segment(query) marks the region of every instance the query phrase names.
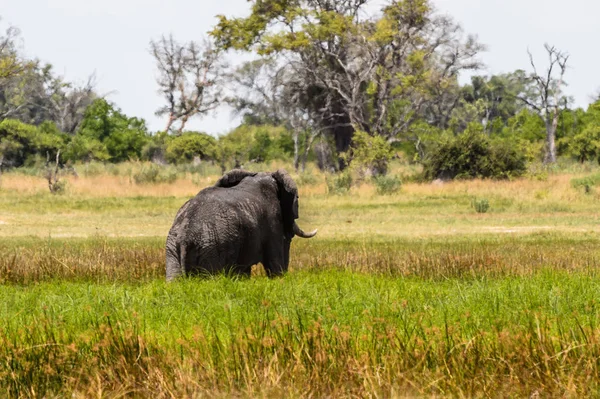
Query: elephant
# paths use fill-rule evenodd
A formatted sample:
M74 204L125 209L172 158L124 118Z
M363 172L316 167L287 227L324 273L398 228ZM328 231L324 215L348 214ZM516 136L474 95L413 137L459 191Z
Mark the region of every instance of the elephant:
M295 223L298 216L298 192L296 184L283 168L271 173L263 172L258 173L239 169L233 169L222 176L215 185L202 190L179 209L166 239L166 280L171 281L182 275L212 274L226 272L244 276L250 276L252 266L261 262L268 277L280 276L288 271L290 246L293 237L310 238L316 236L317 230L306 233Z

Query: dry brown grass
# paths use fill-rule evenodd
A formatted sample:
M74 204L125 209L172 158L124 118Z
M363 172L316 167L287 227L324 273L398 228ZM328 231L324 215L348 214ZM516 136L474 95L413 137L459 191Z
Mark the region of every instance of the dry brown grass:
M62 178L67 182L67 191L71 195L93 198L114 197L136 197L140 196L157 197L173 196L182 197L194 196L199 190L214 183L216 177L199 178L189 178L180 179L175 183L139 184L135 184L128 176L101 175L76 178L71 176ZM44 194L48 192L47 182L43 178L14 174L7 174L3 179L3 189L24 195Z
M569 236L550 234L532 235L507 235L470 240L462 238L450 240L443 236L422 241L418 239L400 239L383 241L354 239L310 241L295 239L292 246L290 272L303 271L341 270L360 273L432 279L463 278L493 278L511 276L531 276L542 270L549 270L587 273L600 268L600 241L597 236L589 234L576 234ZM48 240L34 239L22 240L13 238L0 245L0 284L33 284L45 281L57 281L130 282L135 283L165 278L164 240L160 238L100 238L90 239L56 239ZM257 266L253 273L263 275L262 268Z

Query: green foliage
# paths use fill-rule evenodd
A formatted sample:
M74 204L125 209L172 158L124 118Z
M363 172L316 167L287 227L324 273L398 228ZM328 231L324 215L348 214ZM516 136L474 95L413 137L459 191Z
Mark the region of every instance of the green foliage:
M544 123L538 115L528 109L524 109L513 117L509 118L505 129L511 134L515 134L522 138L531 142L536 142L544 140L546 132Z
M330 175L326 178L326 182L328 190L328 194L332 195L340 195L348 193L352 185L353 180L350 171L345 171L338 174Z
M600 173L596 173L585 177L579 178L575 178L571 180L571 184L575 189L582 188L588 193L592 187L597 187L600 183Z
M500 132L509 119L515 117L521 110L525 109L523 101L519 100L518 96L526 92L528 80L523 70L518 70L512 73L488 76L472 76L470 84L464 85L460 91L460 105L453 110L450 125L453 131L461 132L472 122L482 123L485 121L486 125L484 130L489 133L496 133Z
M239 167L248 162L269 162L273 160L289 160L293 154L294 146L291 135L285 128L267 125L241 125L226 135L219 138L218 147L218 155L219 163L224 166L228 164L234 167Z
M560 143L567 146L567 148L565 152L582 163L587 161L594 160L600 161L600 125L590 124L580 133L576 134L572 137L563 138Z
M47 154L54 158L58 150L64 146L67 139L66 135L56 131L48 124L44 124L39 128L35 126L27 124L17 120L5 119L0 124L0 156L3 156L5 165L17 167L23 165L37 154L45 158Z
M217 142L215 138L205 133L190 132L186 132L181 135L170 139L166 147L166 152L165 154L166 160L172 163L190 163L196 156L203 160L212 160L217 158Z
M477 198L472 201L472 206L478 214L479 213L486 213L489 209L490 205L488 200L484 198L478 199Z
M126 117L114 104L102 99L97 99L88 107L76 137L85 137L76 146L73 154L81 155L89 158L98 159L106 158L105 153L109 154L107 159L112 162L118 162L130 159L141 159L142 149L148 141L148 133L144 119ZM101 150L102 145L106 151Z
M401 179L397 176L383 175L378 176L374 176L373 181L376 187L377 193L379 195L389 195L394 194L400 191L402 184Z
M132 129L116 130L103 141L109 154L111 162L121 162L127 160L137 160L141 158L143 148L148 141L148 138L146 132L142 130Z
M439 178L443 179L466 178L491 178L504 179L523 175L527 169L527 158L524 150L519 144L509 140L497 139L493 140L481 132L477 126L470 125L464 133L456 136L445 135L439 142L433 144L428 152L427 156L423 162L425 178L431 180Z
M368 170L374 176L385 175L387 172L388 164L392 157L393 153L391 146L383 136L372 136L365 132L357 130L354 134L349 152L342 154L342 159L349 163L350 167L362 174Z
M95 160L100 161L105 161L111 158L105 145L98 140L92 137L88 137L81 135L76 135L71 140L64 153L64 159L72 161L83 161L87 162Z

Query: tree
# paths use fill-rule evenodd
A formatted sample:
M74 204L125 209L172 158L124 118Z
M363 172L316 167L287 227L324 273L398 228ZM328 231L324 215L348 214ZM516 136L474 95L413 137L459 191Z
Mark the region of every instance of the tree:
M559 121L561 107L566 106L567 100L562 91L565 84L564 77L567 67L567 63L569 56L552 46L545 44L544 47L547 53L549 60L549 65L543 74L539 74L532 55L528 50L529 60L533 70L529 78L532 83L531 88L532 92L530 96L521 96L520 99L535 111L544 122L546 130L544 164L556 163L556 133Z
M29 62L22 57L18 50L17 41L20 35L19 30L13 26L9 26L3 35L0 35L0 121L7 118L14 118L19 111L27 105L26 97L22 95L23 91L19 84L23 76L34 67L33 63Z
M119 162L133 158L137 159L141 158L142 149L148 140L148 131L144 120L133 117L129 117L122 113L118 107L104 99L100 98L94 101L88 108L76 136L84 139L73 140L73 145L78 147L77 153L82 155L86 153L96 158L108 152L108 159L112 162ZM101 147L106 148L103 152Z
M509 120L520 112L526 106L517 97L524 94L526 90L526 79L525 72L520 69L512 73L488 76L472 76L470 84L466 84L461 88L460 99L460 105L453 110L450 126L456 132L462 132L472 122L477 122L483 124L485 133L499 132Z
M251 125L282 125L291 132L294 152L294 167L297 172L301 164L304 171L309 152L315 139L324 130L318 126L323 116L323 109L317 111L306 105L308 101L304 92L304 81L294 74L293 66L288 63L278 64L276 60L270 57L265 57L244 63L227 78L235 86L232 91L237 94L226 101L233 107L236 113L243 115L244 123Z
M159 74L157 81L159 90L167 103L156 111L157 116L169 115L165 131L169 133L174 122L179 121L180 125L177 131L180 135L190 118L204 115L218 106L221 94L220 78L224 68L220 51L214 48L210 42L206 41L202 47L194 41L181 45L171 35L167 38L163 36L159 41L150 41L151 52L155 59Z
M55 122L61 131L74 134L83 118L86 109L97 96L95 92L95 82L93 74L84 85L80 86L67 82L61 77L55 75L50 64L43 64L39 61L26 59L20 52L17 44L19 37L19 31L13 27L8 27L4 35L0 35L0 120L11 118L20 120L26 123L37 125L49 120Z
M254 51L261 55L276 57L289 69L291 79L285 83L288 98L295 98L299 114L306 120L316 119L319 128L333 136L338 154L348 150L355 128L393 141L424 113L443 122L448 118L440 114L449 114L458 96L457 74L462 70L479 68L480 63L474 58L482 48L472 36L463 40L461 28L448 18L435 15L428 0L397 0L384 7L380 16L375 18L363 18L368 0L298 0L294 1L265 0L253 2L250 17L229 19L221 14L217 27L211 32L220 48ZM345 167L344 162L340 158L340 167Z
M20 74L25 69L26 65L20 57L17 51L16 41L20 34L19 30L12 26L8 26L5 31L4 34L0 35L0 82L11 78Z

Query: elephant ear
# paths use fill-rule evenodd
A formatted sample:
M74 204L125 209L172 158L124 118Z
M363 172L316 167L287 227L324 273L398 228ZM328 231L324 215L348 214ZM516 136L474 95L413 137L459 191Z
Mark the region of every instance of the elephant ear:
M221 187L226 188L233 187L240 183L245 177L252 176L256 176L257 172L251 172L240 169L234 169L224 174L215 184L215 187Z
M278 195L280 203L285 232L290 238L294 236L293 227L298 216L298 210L297 187L295 183L285 169L280 169L272 173L272 176L278 184Z

